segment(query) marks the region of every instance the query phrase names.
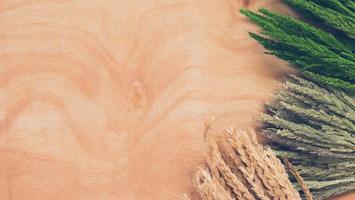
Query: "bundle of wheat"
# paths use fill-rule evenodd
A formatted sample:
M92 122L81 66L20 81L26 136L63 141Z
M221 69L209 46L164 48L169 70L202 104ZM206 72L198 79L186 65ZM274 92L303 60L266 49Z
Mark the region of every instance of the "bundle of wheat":
M245 199L249 200L258 199L266 200L271 199L301 199L299 193L294 189L282 164L270 148L260 145L257 141L255 131L238 131L234 128L227 129L222 133L218 133L214 132L210 122L205 125L205 139L209 149L207 159L208 169L199 169L194 178L194 184L199 194L203 200L222 200ZM313 197L306 188L307 200ZM301 178L295 173L301 184L305 187Z
M271 103L267 105L267 113L262 115L263 127L264 134L270 139L270 146L274 149L276 154L282 157L288 157L295 168L304 179L312 192L315 199L323 199L353 190L355 186L355 173L354 169L355 163L355 106L355 98L340 91L323 87L310 80L308 80L295 76L290 76L288 80L282 85L286 88L276 95ZM291 181L298 187L297 181L293 179Z

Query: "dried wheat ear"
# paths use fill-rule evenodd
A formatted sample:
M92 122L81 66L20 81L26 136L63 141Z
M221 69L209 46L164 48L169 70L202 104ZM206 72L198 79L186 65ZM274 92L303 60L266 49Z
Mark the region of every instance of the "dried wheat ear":
M227 129L222 133L216 133L212 127L212 122L207 122L205 128L205 138L208 148L207 165L207 169L200 168L193 179L195 187L202 200L232 200L236 199L245 200L255 200L259 199L264 200L287 199L292 200L301 199L299 194L294 188L288 178L288 176L281 162L270 148L259 144L256 138L256 134L253 130L245 131L238 131L234 128ZM308 199L312 199L311 194L308 193ZM302 180L299 176L301 184Z

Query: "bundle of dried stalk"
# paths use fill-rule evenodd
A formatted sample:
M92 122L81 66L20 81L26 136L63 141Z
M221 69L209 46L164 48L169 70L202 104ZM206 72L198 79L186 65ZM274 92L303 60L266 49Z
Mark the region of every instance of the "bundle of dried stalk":
M304 179L307 185L314 195L314 199L323 199L350 191L355 190L355 97L347 95L346 93L325 87L315 82L310 79L306 79L291 75L283 85L285 89L276 95L271 103L267 105L267 113L262 115L263 131L266 137L270 139L269 144L278 156L288 158L295 168ZM295 186L299 188L297 180L291 179Z
M194 184L199 194L203 200L226 200L241 199L250 200L259 199L263 200L274 199L293 199L291 200L301 199L299 193L294 189L282 164L270 148L260 145L257 141L255 132L251 130L247 132L238 131L234 128L227 129L222 133L216 133L211 126L211 121L205 125L205 138L209 149L207 159L208 169L199 169L194 178ZM309 195L309 199L313 198Z

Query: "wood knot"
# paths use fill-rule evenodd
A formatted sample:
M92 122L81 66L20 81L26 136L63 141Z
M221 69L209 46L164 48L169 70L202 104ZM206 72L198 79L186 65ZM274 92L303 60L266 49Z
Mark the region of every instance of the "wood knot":
M243 6L247 8L247 6L248 8L250 4L250 0L243 0Z
M145 106L146 102L146 97L144 84L139 80L135 80L132 84L131 92L130 93L129 97L131 104L134 109L139 109Z

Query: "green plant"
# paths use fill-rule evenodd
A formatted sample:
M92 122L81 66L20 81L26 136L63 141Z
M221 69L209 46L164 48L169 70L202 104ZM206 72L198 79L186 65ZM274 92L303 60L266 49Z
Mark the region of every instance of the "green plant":
M300 70L304 76L313 78L316 81L324 85L343 90L351 94L355 94L355 57L354 53L355 45L354 41L355 33L355 3L351 0L286 0L285 2L306 16L308 20L319 24L319 28L291 17L278 14L261 8L258 13L242 9L241 13L245 15L255 23L262 27L262 34L250 33L251 36L262 44L268 51L268 53L288 61Z

